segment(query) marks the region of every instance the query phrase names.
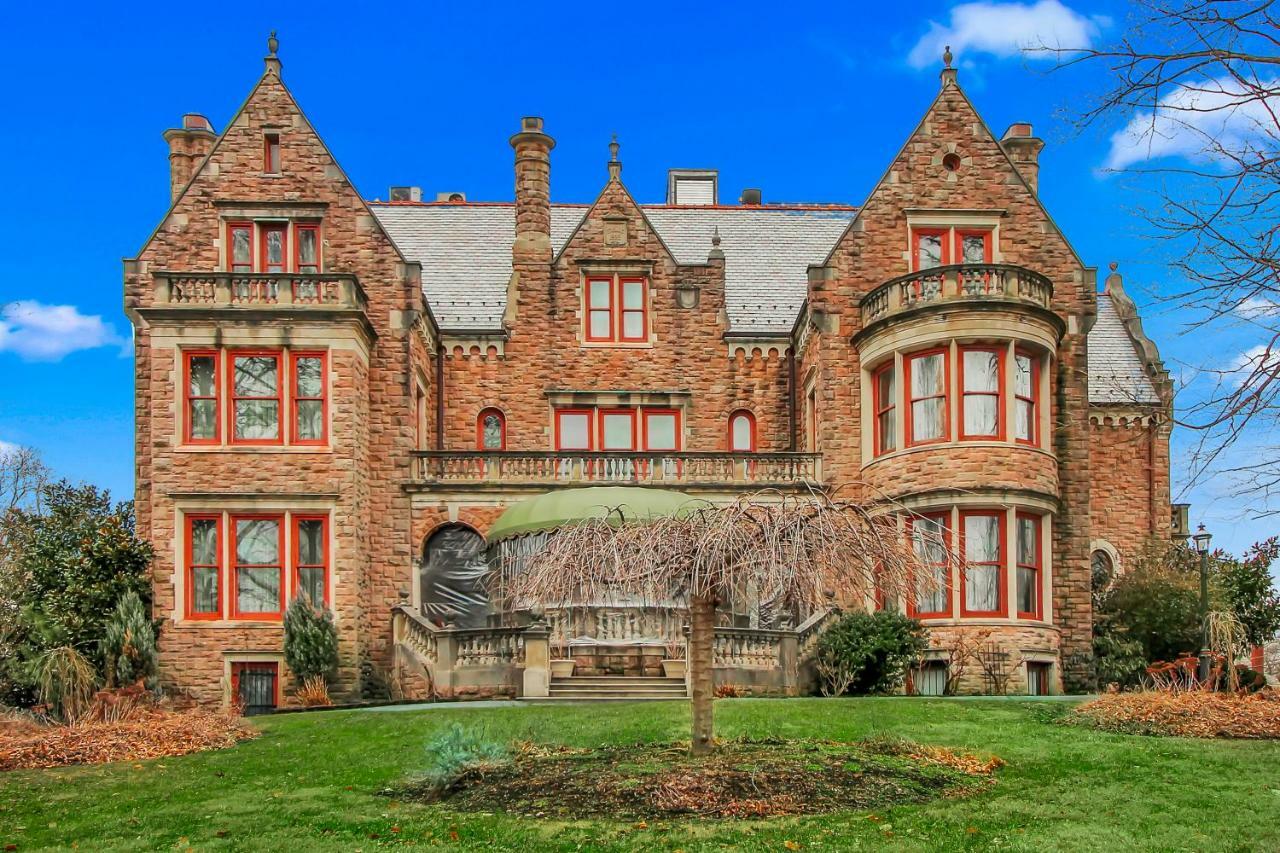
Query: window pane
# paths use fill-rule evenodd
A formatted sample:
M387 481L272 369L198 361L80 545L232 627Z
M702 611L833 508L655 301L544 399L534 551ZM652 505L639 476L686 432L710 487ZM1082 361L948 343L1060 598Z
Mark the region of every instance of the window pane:
M190 400L190 439L212 439L216 437L216 420L217 412L216 401L212 399Z
M279 527L280 523L278 519L237 519L236 524L236 565L247 565L251 564L276 566L280 565L279 554Z
M998 397L989 395L965 396L964 401L965 434L971 436L995 436L998 432Z
M946 552L944 538L945 527L940 519L916 519L912 521L913 543L917 557L923 562L931 564L938 564L946 561Z
M236 396L253 397L277 397L277 359L272 356L237 356L234 361L234 387Z
M318 357L301 357L294 360L295 380L295 392L298 397L320 397L322 393L322 359Z
M298 440L309 441L318 441L323 439L324 435L323 420L323 403L319 400L299 400L297 404L297 434Z
M1038 613L1036 590L1037 574L1035 570L1020 566L1017 571L1017 608L1020 613Z
M1022 355L1015 355L1014 363L1015 367L1014 376L1014 384L1015 394L1019 396L1030 397L1034 396L1032 392L1032 362L1029 357Z
M299 569L298 586L298 594L307 596L310 601L315 604L322 604L325 599L324 569L319 567L303 567Z
M603 441L602 450L635 450L633 433L634 421L632 415L618 414L604 414L602 418L603 424Z
M284 233L282 229L273 228L265 232L265 264L267 272L279 272L284 270Z
M298 522L298 557L300 565L319 565L324 563L324 522L319 519L305 519Z
M199 567L192 570L192 611L198 613L215 613L219 611L220 607L218 585L218 569L214 567Z
M986 245L987 235L966 235L961 238L962 256L961 263L972 264L986 263Z
M501 450L503 445L503 431L501 417L495 413L490 413L485 416L482 423L482 449L491 450Z
M645 337L644 322L644 317L642 312L634 311L628 311L623 313L623 337L631 339L640 339Z
M626 310L638 310L643 308L643 300L644 286L642 282L634 281L629 281L622 284L623 297L622 298L622 307Z
M274 613L280 610L280 570L276 568L255 568L239 567L237 571L236 581L237 585L237 610L242 613Z
M218 565L217 521L213 519L196 519L191 521L191 561L193 565Z
M278 437L278 402L273 400L242 400L235 403L235 435L237 439L274 439Z
M589 417L586 413L559 414L558 425L558 445L561 449L584 450L589 448Z
M297 231L299 262L302 272L316 272L317 258L317 230L313 228L304 228Z
M606 311L592 311L590 314L590 337L598 339L605 339L612 337L611 322L611 315Z
M973 611L994 611L999 609L998 586L998 569L994 566L986 565L982 566L969 566L966 570L966 609Z
M1016 563L1039 566L1039 556L1036 545L1037 533L1037 520L1030 518L1019 518L1017 522L1017 554Z
M611 283L609 280L593 280L589 282L590 290L590 307L596 309L602 309L610 307L611 301L610 297Z
M912 437L914 441L923 441L943 438L943 425L945 398L938 397L919 401L912 404Z
M999 532L998 517L989 515L972 515L964 517L965 559L971 562L997 562L999 558Z
M1028 401L1018 400L1016 404L1016 438L1026 441L1032 440L1034 433L1034 408Z
M925 269L942 265L942 251L943 239L941 235L933 234L922 234L917 236L918 269Z
M752 432L750 419L745 413L734 416L731 425L731 450L741 452L750 452L752 443Z
M879 446L878 451L883 452L895 449L896 445L896 424L895 411L891 409L878 415Z
M189 359L189 395L197 397L213 397L216 392L216 383L215 356L194 356Z
M963 356L964 390L970 392L989 392L993 393L998 391L999 369L999 359L997 353L985 351L964 351Z
M251 229L246 227L231 228L231 249L230 254L233 270L242 267L247 270L251 264Z
M911 395L913 399L944 394L944 358L942 352L914 358L911 363Z
M646 449L653 450L668 450L673 451L677 449L676 418L675 414L651 414L646 416Z
M879 408L886 408L894 405L895 381L894 369L890 368L881 371L877 376L877 404Z

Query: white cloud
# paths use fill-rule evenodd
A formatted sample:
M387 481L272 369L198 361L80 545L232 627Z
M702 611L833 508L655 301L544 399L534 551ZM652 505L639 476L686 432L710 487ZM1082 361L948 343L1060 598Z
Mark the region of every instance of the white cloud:
M1154 110L1136 114L1125 127L1113 134L1105 168L1122 169L1137 163L1164 157L1181 157L1192 160L1211 161L1230 153L1236 154L1260 149L1258 143L1276 130L1275 110L1280 110L1280 98L1259 98L1256 93L1263 91L1275 92L1280 85L1280 79L1264 80L1246 89L1237 80L1224 77L1189 86L1180 86L1162 98Z
M949 44L956 57L964 61L970 54L983 53L1003 58L1021 55L1028 48L1046 47L1055 50L1077 50L1091 47L1104 28L1110 25L1111 19L1102 15L1087 15L1073 10L1057 0L1039 0L1033 3L1001 2L969 2L952 6L950 20L946 25L931 20L928 32L918 41L909 54L908 61L913 67L922 68L940 64L945 47ZM1027 58L1055 59L1054 53L1026 53Z
M1235 313L1246 319L1262 319L1280 316L1280 303L1261 295L1255 295L1246 299L1235 308Z
M100 315L82 315L74 305L48 305L32 300L23 300L0 305L0 352L10 351L29 361L57 361L74 351L109 346L127 347L129 342L118 335L109 323L105 322Z
M2 440L0 440L0 459L17 452L20 448L16 444Z
M1277 375L1280 371L1280 352L1264 344L1258 344L1237 355L1225 372L1229 381L1236 387L1242 386L1252 376L1259 374Z

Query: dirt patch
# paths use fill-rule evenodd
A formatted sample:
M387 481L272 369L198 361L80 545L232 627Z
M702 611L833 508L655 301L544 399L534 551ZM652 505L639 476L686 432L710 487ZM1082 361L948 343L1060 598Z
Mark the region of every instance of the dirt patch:
M770 740L725 742L713 756L692 760L683 745L647 745L586 750L522 745L507 765L467 770L443 788L413 784L386 794L413 800L444 803L463 811L501 812L547 818L600 817L630 819L688 817L747 818L870 809L969 793L992 783L994 770L1003 762L900 741L832 742Z
M1247 739L1280 738L1280 694L1268 689L1256 694L1239 694L1203 691L1148 691L1105 695L1078 707L1063 721L1121 733L1208 738L1242 738Z

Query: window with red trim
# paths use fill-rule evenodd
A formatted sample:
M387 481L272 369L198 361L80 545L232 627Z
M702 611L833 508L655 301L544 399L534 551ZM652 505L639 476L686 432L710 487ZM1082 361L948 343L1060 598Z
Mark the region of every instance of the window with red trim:
M632 451L638 449L637 414L635 409L603 409L598 412L599 441L598 446L601 451Z
M586 340L590 342L609 342L640 343L649 341L647 280L642 278L611 276L588 276L586 283Z
M663 409L641 409L644 428L643 433L643 446L646 451L680 451L680 415L677 410Z
M221 434L220 425L221 419L219 369L219 355L216 350L208 351L187 351L183 352L184 376L184 442L190 444L216 444L220 442Z
M948 417L948 353L941 348L908 356L904 361L908 399L906 431L907 445L912 446L949 440Z
M279 174L281 170L281 162L280 135L276 133L266 133L264 137L264 161L263 172L270 174Z
M293 551L294 561L292 587L294 596L305 595L316 607L329 605L329 566L327 526L327 515L293 515Z
M1003 439L1004 409L1003 386L1004 350L1000 348L984 347L961 347L960 352L961 421L960 440L981 439Z
M283 613L285 592L284 577L284 520L282 515L231 515L233 565L232 578L232 617L242 619L280 619Z
M415 444L418 449L425 449L427 431L427 403L425 391L419 383L415 388Z
M281 353L276 351L232 352L230 359L232 402L232 444L279 444L283 440L280 419L282 385L281 380Z
M1016 519L1016 573L1017 617L1036 619L1041 618L1043 594L1042 589L1042 558L1041 517L1017 512Z
M1040 364L1039 359L1028 353L1016 350L1014 360L1014 434L1017 442L1032 445L1039 445L1039 430Z
M222 615L222 527L220 514L186 515L186 619L220 619Z
M992 232L988 229L954 229L954 263L963 264L988 264L992 262L993 251L992 246Z
M271 222L258 224L260 238L258 271L269 273L287 272L287 262L286 245L288 228L286 223Z
M907 520L907 532L917 559L928 573L914 578L911 590L912 594L909 606L910 615L922 618L951 617L951 563L949 555L950 547L950 512L915 515Z
M555 411L556 423L556 450L581 450L588 451L592 449L592 409L560 409Z
M1004 523L1005 517L1003 511L978 511L962 511L961 516L961 538L964 563L964 576L962 585L961 616L1005 616Z
M320 273L320 247L319 226L315 224L296 224L294 231L294 271L301 273Z
M232 272L248 273L254 271L254 262L252 249L253 243L253 222L228 222L227 227L227 239L226 258L227 268Z
M918 271L946 265L950 263L949 229L925 228L912 229L912 271Z
M325 443L327 436L327 363L326 354L322 352L290 352L291 367L292 443L302 445L320 445Z
M729 451L739 453L755 453L757 446L757 439L756 422L753 414L745 410L740 410L731 414L729 422Z
M818 426L818 405L816 389L809 391L806 400L806 435L809 452L817 452L819 431Z
M895 366L892 358L888 363L874 372L872 376L874 421L873 437L875 454L879 455L896 449L896 393Z
M505 418L503 414L499 409L490 407L482 410L477 419L477 449L501 451L506 449Z

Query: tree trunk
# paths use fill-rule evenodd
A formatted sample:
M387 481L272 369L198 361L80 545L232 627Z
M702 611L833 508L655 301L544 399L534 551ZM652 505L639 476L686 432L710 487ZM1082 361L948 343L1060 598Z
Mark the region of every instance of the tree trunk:
M714 696L713 653L715 622L715 598L696 596L691 598L690 607L691 620L689 650L689 671L692 688L692 711L691 754L696 756L709 754L713 748L713 700Z

